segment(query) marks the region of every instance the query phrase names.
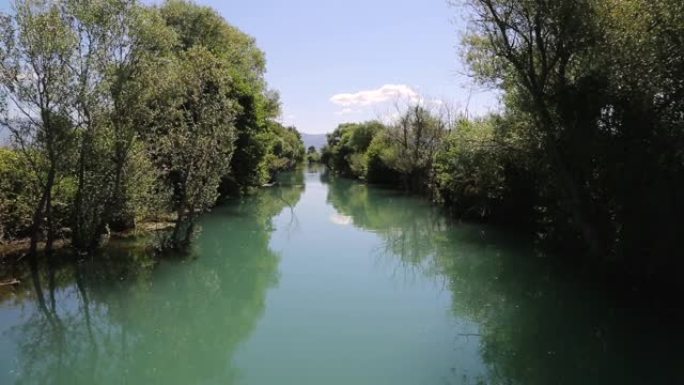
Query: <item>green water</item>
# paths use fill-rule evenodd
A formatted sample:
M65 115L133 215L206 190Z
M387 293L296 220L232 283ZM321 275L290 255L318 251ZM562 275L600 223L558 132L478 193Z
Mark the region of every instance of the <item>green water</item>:
M329 177L313 170L285 175L280 185L239 201L229 201L201 220L201 232L190 254L158 257L140 247L151 240L114 243L99 255L80 259L66 258L30 270L26 265L4 271L4 277L20 277L22 285L0 288L0 384L280 384L395 384L682 384L681 331L647 308L615 304L591 285L573 282L552 273L543 257L535 255L527 241L484 227L453 223L425 201L398 193Z

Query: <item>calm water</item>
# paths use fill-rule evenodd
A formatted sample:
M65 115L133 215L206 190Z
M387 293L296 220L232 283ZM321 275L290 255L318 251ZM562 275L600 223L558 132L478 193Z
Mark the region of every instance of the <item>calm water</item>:
M590 285L573 283L550 272L526 243L484 227L452 223L424 201L397 193L328 177L315 170L285 175L281 185L240 201L229 202L202 219L202 231L190 255L158 257L140 247L150 240L119 242L96 256L78 261L71 259L1 273L23 280L20 286L0 288L0 384L279 384L369 384L683 384L682 331L667 318L643 308L615 304Z

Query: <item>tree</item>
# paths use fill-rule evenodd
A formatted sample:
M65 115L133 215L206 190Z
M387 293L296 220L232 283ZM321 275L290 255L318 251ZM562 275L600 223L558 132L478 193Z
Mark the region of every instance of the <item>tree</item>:
M73 107L79 142L79 154L76 167L77 187L72 226L74 247L83 250L91 250L97 246L101 236L111 224L117 230L133 227L137 208L143 199L148 206L154 184L151 178L143 175L152 171L148 156L143 154L144 146L139 143L143 129L150 125L154 113L150 103L156 88L154 84L164 80L158 77L157 69L161 64L159 60L168 52L172 39L171 32L166 29L156 13L140 6L133 0L113 0L98 2L65 1L63 16L78 39L78 48L69 62L74 89Z
M436 154L434 164L435 182L434 186L436 198L446 206L453 213L463 218L511 223L518 225L534 225L536 218L532 209L538 197L534 189L535 173L534 151L520 131L524 131L514 117L492 115L486 117L469 120L463 118L445 138L443 145Z
M411 106L400 118L397 122L389 127L386 137L389 146L388 150L384 156L384 160L388 167L400 174L405 189L416 191L429 191L433 182L433 159L440 146L447 127L445 121L436 116L424 107L419 105Z
M582 177L571 171L575 166L583 169L578 162L587 162L587 157L577 159L577 164L569 164L558 136L583 130L587 120L597 117L598 111L592 110L593 114L580 114L587 111L572 111L567 109L567 98L591 76L592 70L590 53L597 38L596 16L592 1L586 0L569 2L512 0L473 0L471 4L476 16L475 28L466 39L469 49L467 57L474 71L481 79L492 81L508 90L520 108L531 115L535 124L536 133L543 144L544 153L551 168L549 175L553 182L555 192L562 200L572 216L574 226L578 229L592 254L599 255L603 250L597 229L589 214L592 210L587 191L583 188Z
M125 230L134 227L137 220L165 206L176 211L178 224L174 239L176 247L187 243L195 216L215 203L219 182L232 181L236 192L261 184L303 159L305 151L297 130L274 122L279 110L278 94L267 89L264 79L265 61L253 38L233 27L212 9L181 1L169 1L160 7L139 5L136 0L105 0L96 2L24 0L16 2L15 15L3 15L0 27L0 124L8 128L25 165L31 169L24 173L35 180L36 187L1 185L2 200L20 190L37 194L28 205L32 207L31 234L33 255L44 230L47 234L47 250L51 251L57 229L69 227L73 246L80 251L93 251L110 229ZM10 217L19 211L3 203L1 218ZM59 191L58 218L54 215L56 187ZM3 221L2 228L17 234L21 226L10 230Z
M666 0L592 1L588 0L567 2L511 0L472 0L471 4L476 18L474 26L466 38L467 58L475 75L480 79L503 89L507 115L527 128L521 131L532 154L538 151L540 161L534 165L536 187L539 193L537 205L543 213L544 238L560 238L564 250L574 243L584 245L578 252L616 261L634 275L665 276L682 264L676 252L682 234L677 222L683 211L677 202L683 174L681 145L683 121L681 112L684 101L682 40L678 38L684 31L684 9L679 2Z
M264 159L263 165L266 169L266 173L268 176L268 180L273 180L280 171L292 169L298 163L304 160L305 155L305 151L301 136L295 127L286 127L276 121L269 124L269 130L263 135L261 140L267 145L267 154Z
M606 0L598 6L603 36L600 42L599 52L606 82L607 103L603 106L597 128L601 135L601 146L597 152L598 166L596 172L604 183L594 189L608 197L603 202L610 209L604 215L612 218L612 244L617 260L629 268L630 274L647 275L658 281L679 282L676 272L682 267L680 240L684 234L679 222L684 210L679 201L680 192L684 186L684 166L682 148L684 141L684 42L681 38L684 33L684 6L681 2L666 0L651 1L633 0L622 2Z
M236 135L234 124L236 105L229 97L228 91L232 84L230 75L223 63L207 49L201 46L197 46L177 54L176 62L171 65L164 91L166 105L164 124L159 125L155 134L157 138L156 153L160 167L165 170L167 182L174 192L172 205L177 215L176 224L172 238L172 247L187 247L194 230L194 223L198 214L212 207L218 196L218 189L222 176L228 173Z
M196 5L190 2L174 0L165 3L160 9L161 14L166 23L178 36L177 51L187 50L196 45L203 46L224 63L226 69L233 78L233 86L230 90L230 98L236 102L235 117L236 134L235 151L232 157L230 171L223 176L222 192L228 194L242 193L253 186L261 186L269 177L267 155L269 151L269 127L280 112L278 92L268 90L264 79L265 67L265 58L263 53L256 45L255 40L228 23L213 9Z
M0 23L2 30L0 40L0 85L4 99L1 123L11 134L15 144L30 167L40 192L32 207L30 255L34 257L37 250L37 245L44 227L47 233L46 250L50 252L54 242L56 225L53 219L53 197L54 187L69 160L69 152L73 138L73 126L70 120L70 100L72 100L68 63L76 47L75 35L61 16L59 3L25 0L15 2L16 13L11 16L3 15Z
M38 186L34 183L35 177L32 173L32 168L27 165L25 159L20 152L12 149L0 148L0 243L29 235L31 227L31 216L37 196L39 196Z
M306 158L308 163L311 164L315 163L319 163L321 159L320 155L316 148L313 146L309 146L307 149Z
M384 125L377 121L370 121L361 123L347 123L341 124L331 133L327 135L327 144L322 150L321 160L335 172L345 176L361 177L365 177L365 153L374 137L379 133L385 129Z

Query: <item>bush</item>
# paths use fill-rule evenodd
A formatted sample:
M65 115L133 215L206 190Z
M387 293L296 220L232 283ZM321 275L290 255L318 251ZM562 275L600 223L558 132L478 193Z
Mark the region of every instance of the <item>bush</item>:
M265 162L268 172L268 178L272 180L280 171L291 169L298 163L304 160L305 156L305 149L300 135L294 127L286 127L274 122L271 128L270 137L266 139L271 143L267 154L265 158Z
M0 243L29 236L34 208L40 197L40 191L35 173L26 161L26 158L15 150L6 148L0 148ZM57 230L68 226L71 214L71 209L75 193L75 180L70 177L61 177L54 186L52 200L54 225Z
M32 207L32 201L37 197L37 189L32 184L34 178L29 171L25 164L21 161L21 157L15 151L8 149L0 148L0 242L27 235L31 223Z
M526 160L529 156L522 147L522 143L511 131L507 132L503 129L506 123L498 117L490 117L485 119L470 121L462 120L448 136L442 149L435 156L435 187L438 198L458 216L473 219L491 219L502 222L527 222L532 217L531 212L534 200L533 186L534 182Z
M328 137L327 144L322 151L322 161L334 172L341 175L350 177L363 178L366 172L366 165L365 154L373 139L377 134L385 130L385 126L376 120L362 123L348 123L339 125Z
M399 185L401 182L401 176L399 173L388 166L388 159L392 156L391 152L391 148L387 139L386 133L381 133L375 137L369 146L365 156L366 164L366 180L371 183L391 185Z

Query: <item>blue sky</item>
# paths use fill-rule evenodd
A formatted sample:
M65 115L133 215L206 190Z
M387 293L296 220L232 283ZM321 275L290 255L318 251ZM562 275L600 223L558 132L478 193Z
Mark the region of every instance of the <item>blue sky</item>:
M472 80L464 75L466 69L460 59L459 44L465 17L459 10L449 6L445 0L289 0L213 1L205 0L200 3L214 7L231 23L256 38L260 48L265 51L268 63L268 84L280 92L283 105L283 122L297 126L302 132L319 133L332 131L340 122L382 118L395 112L393 98L397 96L404 101L408 98L441 99L460 109L465 109ZM483 113L496 107L497 101L493 93L475 86L469 105L469 113Z
M341 122L386 118L396 112L394 100L442 100L460 110L465 108L471 87L473 91L468 107L471 114L480 114L497 107L497 100L493 93L473 85L473 81L465 75L466 69L460 59L459 49L460 35L465 24L461 10L450 7L445 0L232 0L198 0L197 3L214 7L229 22L256 38L258 46L266 53L269 86L279 91L283 105L282 122L295 125L301 132L314 133L330 132ZM1 0L3 11L8 9L7 0Z

